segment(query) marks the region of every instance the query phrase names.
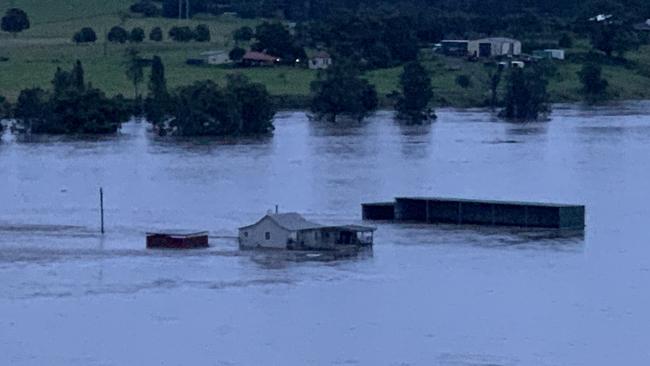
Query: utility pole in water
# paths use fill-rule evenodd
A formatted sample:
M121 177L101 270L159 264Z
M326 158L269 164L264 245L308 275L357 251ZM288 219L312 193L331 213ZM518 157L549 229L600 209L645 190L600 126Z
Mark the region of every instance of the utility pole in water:
M102 235L105 233L104 226L104 212L103 193L103 188L100 187L100 209L101 229L101 233Z

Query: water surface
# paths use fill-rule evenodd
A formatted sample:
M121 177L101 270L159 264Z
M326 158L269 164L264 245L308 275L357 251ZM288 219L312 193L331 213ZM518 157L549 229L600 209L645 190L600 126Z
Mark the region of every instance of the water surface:
M439 120L431 126L402 127L385 111L363 123L345 127L309 121L303 113L279 113L274 136L260 139L230 140L176 140L154 137L144 123L128 123L119 136L99 139L40 138L27 141L5 134L0 143L0 348L0 364L23 365L332 365L570 365L649 364L650 252L647 230L650 219L650 194L647 170L650 165L650 103L638 103L599 108L557 106L550 123L512 124L497 121L484 110L439 110ZM281 211L300 211L313 220L329 223L360 222L360 203L407 195L429 195L471 198L578 203L587 205L587 228L583 236L559 236L555 233L461 227L378 224L374 251L348 260L300 260L281 254L238 251L232 237L237 227L251 223L277 204ZM210 230L212 247L207 250L177 252L144 250L144 232L160 229ZM105 190L107 235L99 236L98 187Z

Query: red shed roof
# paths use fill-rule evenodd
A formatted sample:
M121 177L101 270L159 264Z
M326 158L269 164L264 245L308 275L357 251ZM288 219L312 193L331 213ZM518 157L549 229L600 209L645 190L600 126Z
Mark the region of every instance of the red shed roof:
M245 53L245 55L241 59L257 61L272 62L274 62L279 58L274 56L266 54L267 53L253 51L249 51Z

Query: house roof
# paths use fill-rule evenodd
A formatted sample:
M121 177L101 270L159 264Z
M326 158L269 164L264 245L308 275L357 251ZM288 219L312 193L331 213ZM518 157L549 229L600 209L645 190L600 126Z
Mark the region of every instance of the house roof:
M326 59L331 58L330 54L324 51L318 51L311 57L315 59L319 58Z
M244 229L249 228L255 226L265 219L269 218L279 226L287 230L292 231L296 231L319 228L323 226L321 225L307 220L298 213L282 213L280 214L268 214L254 224L242 227L239 229Z
M223 50L213 50L211 51L207 51L200 53L200 55L205 56L216 55L227 54L227 52Z
M241 59L257 61L272 62L274 62L279 58L262 52L251 51L247 51Z
M484 38L476 40L479 42L494 42L509 43L520 42L517 40L512 38L504 37L487 37L489 38Z
M322 227L322 225L308 221L298 213L284 213L280 214L272 214L266 215L270 218L277 224L282 227L288 230L293 231L303 230L317 228Z

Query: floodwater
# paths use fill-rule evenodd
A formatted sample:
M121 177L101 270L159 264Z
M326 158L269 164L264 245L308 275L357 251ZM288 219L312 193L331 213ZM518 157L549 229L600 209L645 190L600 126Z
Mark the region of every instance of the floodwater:
M273 138L228 140L177 140L154 137L144 123L127 123L119 136L100 139L42 138L25 142L5 132L0 145L0 365L650 365L650 184L650 103L633 103L600 108L557 106L550 122L518 125L496 121L487 111L439 110L439 120L430 126L406 127L394 123L386 111L361 124L344 128L311 121L301 112L278 114ZM587 206L587 227L583 235L565 236L552 232L468 227L377 224L374 250L349 259L295 258L281 253L239 252L233 239L237 227L251 223L278 204L281 211L299 211L314 220L329 223L360 222L360 203L406 195L428 195L473 198L581 203ZM160 229L210 230L212 248L185 252L144 250L144 232ZM105 189L106 235L99 235L98 187Z

